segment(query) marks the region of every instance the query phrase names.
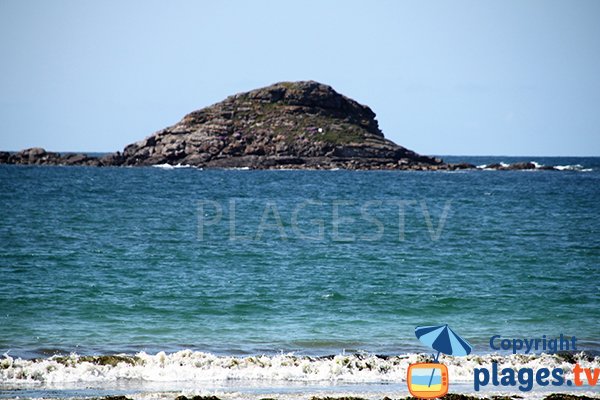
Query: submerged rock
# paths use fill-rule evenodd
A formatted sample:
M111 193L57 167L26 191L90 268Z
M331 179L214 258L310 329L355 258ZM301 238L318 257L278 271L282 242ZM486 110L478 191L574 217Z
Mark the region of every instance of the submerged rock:
M534 163L530 162L517 162L519 163L514 163L505 168L511 170L531 170L536 169L536 165Z
M545 397L544 400L598 400L598 398L595 398L583 395L579 396L578 395L566 394L562 394L558 393L560 394L551 394Z
M212 395L208 395L204 396L197 395L192 397L187 397L183 395L181 395L177 397L176 396L175 400L222 400L216 396Z
M119 395L121 396L116 395L118 396L106 396L100 399L103 400L134 400L130 398L125 396Z
M58 363L66 366L70 366L76 363L81 362L88 362L97 365L109 365L113 367L117 366L120 363L125 363L130 365L134 365L140 361L138 357L134 356L116 355L101 355L97 356L81 356L74 358L70 356L56 356L51 359Z
M109 355L103 355L101 356L84 356L80 357L80 361L85 362L89 362L98 365L106 365L115 366L120 363L125 363L131 365L135 365L139 360L139 358L134 356Z
M480 167L473 166L473 168L483 169L490 170L511 171L528 170L546 170L557 171L558 169L552 166L547 166L539 165L533 162L517 162L512 164L508 164L494 163Z

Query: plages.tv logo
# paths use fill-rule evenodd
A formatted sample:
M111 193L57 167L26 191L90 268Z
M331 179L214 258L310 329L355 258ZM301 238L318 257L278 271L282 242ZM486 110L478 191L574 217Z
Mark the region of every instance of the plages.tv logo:
M525 366L518 368L508 367L502 368L497 361L492 361L490 366L482 366L474 369L474 390L479 391L481 387L488 385L510 387L517 386L520 391L529 393L534 387L534 383L541 387L548 386L583 386L587 383L588 387L595 387L600 377L600 368L584 367L577 362L572 369L573 380L566 376L569 372L558 366L551 368L547 366L539 366L535 369ZM494 351L505 350L512 350L512 354L524 353L528 354L540 351L552 354L558 351L568 351L573 352L578 351L577 344L577 339L574 335L570 337L561 333L558 337L548 337L544 335L540 338L504 338L500 335L495 335L490 338L490 349Z
M433 362L411 364L408 369L407 374L407 383L409 391L414 397L425 399L429 399L444 396L448 391L449 386L447 366L438 361L440 353L453 356L464 356L470 354L472 350L472 346L465 340L458 335L447 325L437 326L424 326L415 328L415 335L420 341L437 352L437 354L433 354Z

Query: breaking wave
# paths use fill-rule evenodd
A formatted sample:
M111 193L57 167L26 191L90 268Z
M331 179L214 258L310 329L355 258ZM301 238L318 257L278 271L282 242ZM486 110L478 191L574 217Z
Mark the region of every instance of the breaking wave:
M553 167L556 169L562 171L582 171L584 172L593 170L590 168L585 168L581 165L579 164L575 164L573 165L558 165Z
M153 355L141 352L134 355L82 356L77 354L30 360L14 358L7 354L0 358L0 382L7 384L55 384L81 382L112 382L124 380L158 382L274 381L307 382L387 383L405 381L408 366L413 363L429 361L428 355L410 354L395 356L383 356L368 354L340 355L320 357L300 356L292 354L267 355L246 357L220 356L209 353L184 350L169 354L162 352ZM450 378L453 382L472 382L473 369L498 362L500 368L542 367L563 369L567 377L577 362L583 367L600 368L600 357L580 353L576 354L507 355L472 355L465 357L440 357L440 361L449 366Z
M534 167L529 169L523 169L526 170L548 170L567 171L588 172L593 171L593 168L586 168L580 164L558 165L547 165L534 161L528 162ZM501 162L490 164L481 164L476 166L477 169L484 170L495 170L509 168L511 167L511 164L501 161Z
M168 170L176 169L189 168L193 168L193 166L185 164L181 164L179 163L175 165L167 164L169 163L165 163L163 164L159 164L153 165L154 168L158 168Z

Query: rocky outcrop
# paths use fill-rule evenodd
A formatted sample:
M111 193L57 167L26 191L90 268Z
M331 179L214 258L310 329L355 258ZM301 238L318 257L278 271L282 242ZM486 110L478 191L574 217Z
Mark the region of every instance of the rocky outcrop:
M497 163L495 163L485 166L485 169L502 170L533 170L537 168L535 164L531 162L520 162L516 163L510 164L509 165Z
M515 162L517 163L510 164L492 163L494 164L485 165L477 167L479 169L490 170L511 171L534 170L560 170L553 166L549 166L539 165L533 162Z
M184 164L209 168L247 167L252 168L332 168L365 169L396 168L403 169L426 168L442 165L442 160L419 155L386 139L380 129L374 113L370 108L340 94L329 86L312 81L304 82L285 82L229 97L222 102L186 115L181 121L125 148L123 152L123 165Z
M126 146L122 153L114 153L101 158L94 158L81 154L60 155L37 148L29 149L13 154L0 154L0 161L16 164L109 165L142 166L162 164L183 164L207 168L246 168L367 169L451 169L439 159L420 155L385 138L371 109L337 92L329 86L312 81L278 83L267 87L231 96L221 102L189 114L176 124L161 130L143 140Z
M35 147L23 150L19 152L11 154L7 152L0 152L0 163L16 164L47 165L88 165L95 166L102 165L101 159L94 157L87 156L86 154L76 153L70 153L62 154L54 152L49 152L42 148Z

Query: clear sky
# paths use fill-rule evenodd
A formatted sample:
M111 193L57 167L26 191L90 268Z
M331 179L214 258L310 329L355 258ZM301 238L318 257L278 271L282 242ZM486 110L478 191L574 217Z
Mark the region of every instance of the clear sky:
M222 1L0 0L0 149L15 150L36 146L56 151L115 151L177 121L186 113L225 99L228 95L277 82L310 79L329 84L338 91L372 107L387 138L423 154L490 155L600 155L600 0L498 1Z

